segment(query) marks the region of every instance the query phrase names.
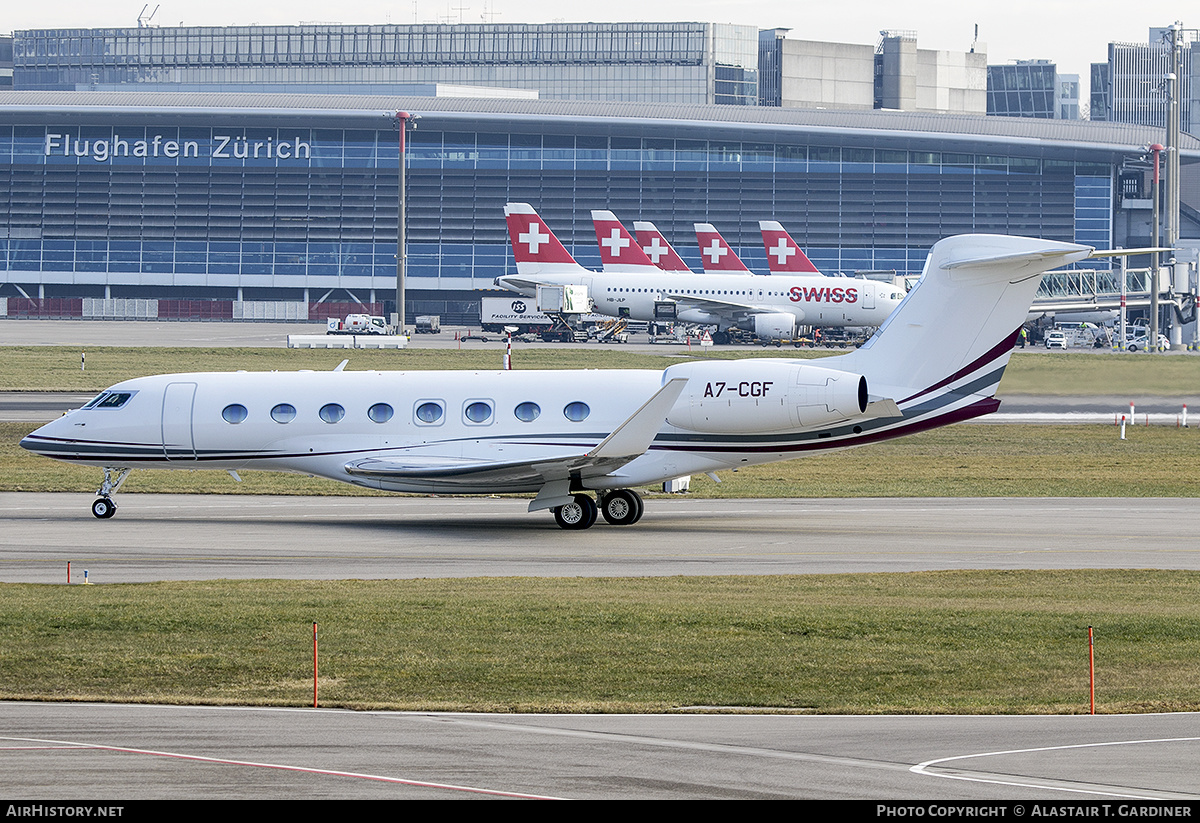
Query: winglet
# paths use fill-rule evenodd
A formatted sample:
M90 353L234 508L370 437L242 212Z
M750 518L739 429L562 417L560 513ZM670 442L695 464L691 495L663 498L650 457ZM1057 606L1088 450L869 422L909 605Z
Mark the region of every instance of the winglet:
M615 458L637 456L646 452L654 438L660 431L669 413L688 382L686 377L671 379L625 421L587 454L588 458Z

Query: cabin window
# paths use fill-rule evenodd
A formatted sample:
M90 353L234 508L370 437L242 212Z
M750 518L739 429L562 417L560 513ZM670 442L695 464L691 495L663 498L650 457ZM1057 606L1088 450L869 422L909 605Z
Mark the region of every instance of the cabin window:
M568 404L564 409L564 414L567 419L573 422L580 422L587 418L590 413L590 409L588 405L580 401L575 401Z
M333 424L338 422L345 416L345 410L341 405L334 403L324 405L320 408L319 413L320 418L327 423Z
M229 404L222 411L222 418L227 422L231 424L238 424L242 422L247 418L248 414L246 407L240 404Z
M371 406L367 412L368 417L374 422L379 423L385 423L393 417L394 411L390 405L385 403L378 403Z
M514 413L518 420L525 422L531 422L535 420L540 416L541 410L539 406L533 402L527 401L521 403L515 408Z
M415 416L419 422L427 425L438 423L441 419L443 415L443 408L440 402L428 401L419 404L415 411Z
M474 401L467 405L464 410L464 415L469 422L477 424L482 424L487 422L491 419L492 413L492 407L491 403L484 401Z
M270 413L272 419L281 424L285 424L291 422L296 416L297 412L293 405L285 403L274 405Z

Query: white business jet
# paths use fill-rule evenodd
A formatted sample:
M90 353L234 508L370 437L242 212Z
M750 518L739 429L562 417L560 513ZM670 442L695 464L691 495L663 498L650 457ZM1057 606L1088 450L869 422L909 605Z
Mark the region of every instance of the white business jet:
M887 323L860 350L819 360L758 359L680 363L661 370L478 371L199 373L153 376L124 381L22 439L21 447L48 457L103 468L104 480L91 509L96 518L110 518L116 510L112 498L131 469L177 469L272 470L313 475L394 492L485 494L531 493L530 511L550 509L563 529L586 529L601 515L612 525L635 524L644 511L636 488L695 473L709 473L871 443L987 414L1000 405L994 395L1043 271L1088 257L1090 248L1056 241L992 235L965 235L942 240L931 249L922 277Z
M639 259L631 270L595 272L580 266L530 205L512 202L504 207L518 274L496 278L495 285L534 298L539 286L562 285L586 285L597 313L646 321L664 320L664 306L672 310L676 321L717 326L719 336L736 326L767 340L791 339L800 324L830 327L880 325L902 300L903 290L889 284L866 280L806 275L754 275L743 268L725 273L698 275L688 272L655 271ZM605 237L627 254L632 254L624 228L614 218Z

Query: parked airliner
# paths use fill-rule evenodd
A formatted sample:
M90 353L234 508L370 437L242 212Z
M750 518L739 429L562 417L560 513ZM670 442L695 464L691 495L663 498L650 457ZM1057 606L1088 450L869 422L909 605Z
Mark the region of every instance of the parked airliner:
M116 510L112 498L131 469L273 470L308 474L386 491L466 494L533 493L529 511L550 509L563 529L588 529L601 513L610 524L636 523L645 509L636 488L695 473L709 473L867 444L987 414L1000 405L994 397L1017 333L1045 271L1089 256L1090 248L1062 242L993 235L969 235L944 239L931 248L921 279L898 309L865 345L847 354L816 360L758 359L677 363L660 370L490 371L195 373L145 377L119 382L86 404L24 437L21 446L44 456L103 468L104 479L91 509L96 518L110 518Z
M504 208L518 274L496 278L496 285L532 298L540 285L582 285L588 287L596 313L647 321L664 319L664 307L673 311L675 320L717 327L717 341L735 326L766 340L793 338L798 324L831 327L880 325L904 297L902 290L890 284L867 280L806 275L776 276L752 274L746 271L700 276L690 273L652 271L641 265L631 272L595 272L580 266L530 205L512 202ZM614 243L622 239L620 224L614 219L610 232L617 231Z

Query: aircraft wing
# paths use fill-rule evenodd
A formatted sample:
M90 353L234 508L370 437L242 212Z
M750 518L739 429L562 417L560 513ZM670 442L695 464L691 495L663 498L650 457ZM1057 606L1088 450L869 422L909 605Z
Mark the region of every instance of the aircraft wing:
M703 311L709 314L726 320L731 324L738 324L757 314L772 313L781 310L766 308L761 306L724 299L718 296L704 296L668 293L664 295L677 303L680 312L691 310Z
M646 453L687 383L687 378L671 379L597 445L586 452L573 452L507 461L432 455L409 455L363 458L347 463L344 470L355 477L415 481L428 480L450 485L459 480L465 486L477 486L481 483L494 483L498 485L541 486L538 496L530 505L530 511L562 505L571 501L571 479L583 474L598 476L614 471Z
M435 480L445 483L460 480L464 486L485 482L499 485L533 485L567 477L584 469L597 469L601 475L634 459L638 455L592 459L588 453L571 453L560 456L508 461L502 461L431 455L383 457L359 459L346 464L345 468L348 474L359 477L416 481Z

